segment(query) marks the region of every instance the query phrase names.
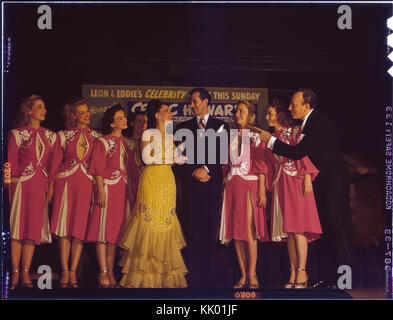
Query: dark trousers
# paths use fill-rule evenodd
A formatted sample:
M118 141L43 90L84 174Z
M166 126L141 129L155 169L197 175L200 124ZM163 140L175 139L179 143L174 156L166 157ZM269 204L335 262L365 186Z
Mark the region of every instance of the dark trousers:
M351 220L349 204L349 184L348 175L344 172L341 176L325 175L321 175L314 181L314 191L318 212L323 234L321 238L310 244L309 251L309 266L311 281L315 282L320 280L324 280L331 284L337 285L337 280L341 274L337 273L339 265L347 265L351 266Z
M220 202L222 185L218 184L206 184L196 181L188 180L186 190L183 189L183 200L182 225L187 245L184 251L185 262L189 272L187 278L189 287L196 287L201 288L205 287L213 288L217 286L217 278L218 260L217 251L219 247L218 238L218 224L220 215Z

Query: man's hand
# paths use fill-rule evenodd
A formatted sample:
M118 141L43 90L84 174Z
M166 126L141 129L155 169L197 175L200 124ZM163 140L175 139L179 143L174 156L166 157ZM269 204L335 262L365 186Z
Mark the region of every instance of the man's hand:
M192 175L195 179L202 182L206 182L210 180L211 177L210 176L205 168L202 167L195 170Z
M254 126L249 125L248 128L253 132L255 132L259 134L262 141L268 142L272 135L268 132L264 130Z

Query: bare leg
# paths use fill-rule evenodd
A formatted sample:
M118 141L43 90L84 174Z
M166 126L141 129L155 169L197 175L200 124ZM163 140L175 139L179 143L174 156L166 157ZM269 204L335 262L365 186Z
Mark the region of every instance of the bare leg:
M62 268L60 281L59 282L60 286L63 286L69 282L69 266L68 268L69 263L70 247L71 246L70 239L69 237L61 237L59 240L59 249L61 265Z
M293 233L288 233L288 242L287 244L288 248L288 252L290 263L290 269L291 267L290 274L289 283L293 283L295 282L296 272L295 268L297 268L298 264L297 259L297 255L295 243L295 238Z
M22 249L22 241L13 239L11 239L11 253L12 273L12 282L11 289L15 288L18 283L20 270L19 268L20 264Z
M34 253L35 248L35 244L34 241L30 240L25 240L23 241L22 252L22 275L21 273L23 283L27 286L32 286L32 283L30 277L29 271L32 261Z
M246 278L247 260L245 249L245 244L243 241L239 240L234 240L235 248L240 269L242 278L240 280L234 287L235 288L243 286L246 282Z
M70 271L70 283L74 285L72 286L77 286L78 282L76 275L76 271L79 263L80 258L83 248L83 243L81 240L74 238L72 242L71 258Z
M114 270L114 263L117 245L112 243L108 243L107 246L107 260L109 275L109 280L112 287L117 287L118 285L113 272Z
M102 242L97 242L96 245L96 249L97 255L100 271L98 279L99 285L102 287L109 287L110 284L108 274L108 270L106 253L107 249L106 248L106 244Z
M306 236L304 234L296 233L294 235L295 239L296 249L298 261L298 268L304 269L306 268L307 256L308 244ZM299 283L306 282L307 280L307 276L306 271L298 271L296 277L296 282Z
M258 279L256 276L257 252L256 229L254 219L254 215L251 197L250 191L248 193L247 207L248 221L248 246L249 276L249 280L251 288L256 288L259 286Z

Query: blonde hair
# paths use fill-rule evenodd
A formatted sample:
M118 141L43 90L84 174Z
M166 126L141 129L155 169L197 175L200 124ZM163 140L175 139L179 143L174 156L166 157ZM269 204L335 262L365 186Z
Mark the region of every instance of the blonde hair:
M43 100L39 95L33 94L32 95L25 97L21 102L19 106L19 111L14 121L14 127L21 127L26 126L28 123L29 125L30 117L27 112L31 110L36 100Z
M65 104L63 110L63 114L65 118L65 126L67 129L71 128L76 127L77 123L77 120L72 117L72 115L75 115L77 110L76 110L78 106L86 104L87 106L87 99L83 98L76 98Z
M255 105L249 101L247 100L241 100L236 103L236 108L239 104L243 104L247 107L248 111L248 115L249 123L250 125L254 125L256 122L256 114Z

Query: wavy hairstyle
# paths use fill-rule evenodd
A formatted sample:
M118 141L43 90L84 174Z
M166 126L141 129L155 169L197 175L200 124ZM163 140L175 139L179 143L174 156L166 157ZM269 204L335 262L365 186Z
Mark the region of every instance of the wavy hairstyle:
M19 106L19 110L17 115L13 123L13 127L21 127L25 126L29 123L30 117L27 112L31 110L36 100L43 100L41 96L34 94L28 96L23 99L22 100Z
M287 107L285 107L283 101L277 97L273 97L267 107L271 107L275 109L277 114L277 120L280 125L286 127L293 125L293 121L290 113Z
M123 107L119 104L115 104L115 105L106 110L103 116L102 123L102 134L104 134L104 135L112 133L113 128L111 126L114 120L114 116L116 112L121 111L125 112L124 111Z
M63 110L63 114L65 118L65 126L67 129L71 128L76 127L77 123L77 119L73 119L72 115L76 115L77 109L78 106L87 104L87 99L78 97L80 98L75 98L70 101L64 105Z
M249 123L251 125L255 125L256 121L256 114L255 105L249 101L247 100L241 100L236 103L236 108L239 104L243 104L247 107L248 111L248 115Z
M156 128L157 123L157 119L155 117L156 113L158 113L164 104L163 102L157 99L153 99L149 101L146 110L148 119L147 120L147 129Z

